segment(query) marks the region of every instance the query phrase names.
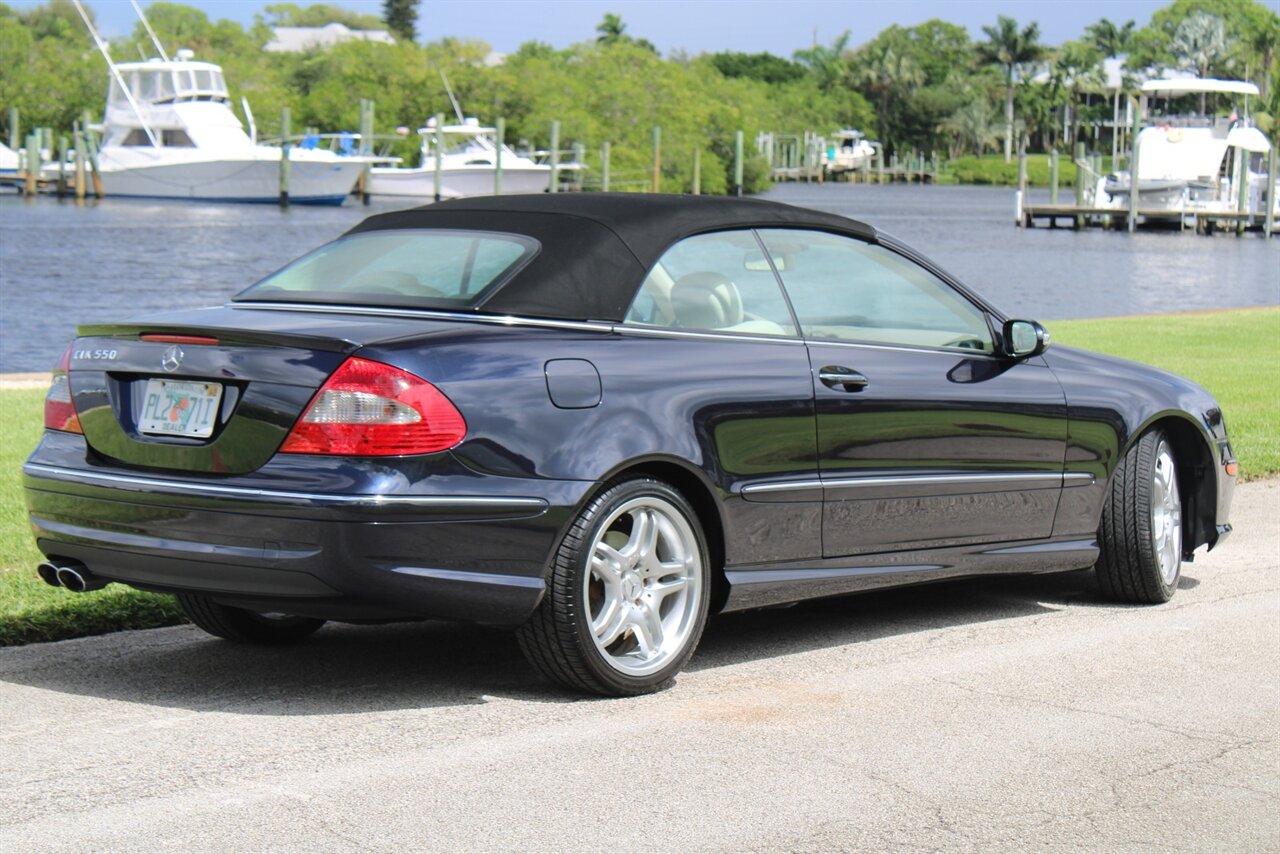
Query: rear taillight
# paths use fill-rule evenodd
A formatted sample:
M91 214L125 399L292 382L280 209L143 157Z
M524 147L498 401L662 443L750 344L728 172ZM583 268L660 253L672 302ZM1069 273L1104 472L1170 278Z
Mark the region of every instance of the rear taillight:
M70 344L66 351L53 370L51 384L45 399L44 410L44 426L49 429L74 433L83 433L71 395L69 383L69 367L72 348Z
M353 357L342 364L315 395L279 450L284 453L366 456L411 455L437 452L456 446L465 438L466 425L462 415L437 387L417 376L384 363Z

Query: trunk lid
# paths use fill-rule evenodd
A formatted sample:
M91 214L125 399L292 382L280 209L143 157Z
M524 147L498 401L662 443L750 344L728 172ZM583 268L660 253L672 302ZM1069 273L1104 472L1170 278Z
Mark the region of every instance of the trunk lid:
M447 332L459 324L429 318L320 313L304 310L271 310L224 306L216 308L152 315L135 322L81 326L72 347L69 375L71 392L87 444L94 454L116 465L146 469L215 474L241 474L257 470L273 456L316 391L348 356L366 345Z

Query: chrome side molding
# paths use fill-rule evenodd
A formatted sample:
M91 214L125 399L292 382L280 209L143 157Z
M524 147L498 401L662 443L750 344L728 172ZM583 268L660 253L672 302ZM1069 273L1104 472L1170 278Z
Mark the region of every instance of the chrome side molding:
M933 486L969 486L990 491L1005 489L1044 489L1083 486L1093 484L1095 479L1091 473L1069 472L992 472L984 473L927 474L915 475L846 477L753 483L742 487L741 494L746 497L821 489L825 497L832 497L831 493L854 492L864 489Z

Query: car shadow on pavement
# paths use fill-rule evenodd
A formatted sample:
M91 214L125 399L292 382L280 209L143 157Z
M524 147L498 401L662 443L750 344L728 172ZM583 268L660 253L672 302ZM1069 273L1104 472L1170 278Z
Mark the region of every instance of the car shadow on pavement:
M191 627L124 633L5 650L0 657L0 681L77 695L191 710L274 716L351 714L484 703L491 697L550 703L583 701L583 696L547 684L524 660L511 631L460 624L425 622L375 626L327 626L303 643L274 647L247 647L216 640ZM957 580L803 603L794 607L721 615L711 620L688 670L699 671L808 651L916 633L1051 613L1068 606L1108 607L1092 587L1087 572L1052 575Z

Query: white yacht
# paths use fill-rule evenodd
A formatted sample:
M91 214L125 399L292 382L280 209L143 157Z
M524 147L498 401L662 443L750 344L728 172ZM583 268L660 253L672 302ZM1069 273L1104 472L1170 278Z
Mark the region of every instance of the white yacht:
M20 164L20 158L18 153L3 143L0 143L0 174L13 174L17 172Z
M102 124L99 166L106 195L228 202L276 202L280 199L281 148L259 145L248 135L231 109L221 67L194 60L190 51L181 50L173 60L152 59L146 62L112 64L112 77ZM300 204L342 204L364 168L363 160L326 151L294 149L290 151L289 201Z
M1149 217L1165 211L1172 218L1201 211L1234 211L1238 208L1241 183L1245 181L1247 210L1259 211L1263 194L1274 200L1276 191L1266 192L1266 155L1271 146L1266 136L1249 122L1247 97L1258 95L1258 88L1250 82L1229 80L1186 78L1149 80L1141 88L1145 100L1203 94L1231 94L1238 99L1231 116L1163 114L1150 110L1144 127L1138 132L1138 207ZM1121 172L1099 178L1095 193L1096 207L1127 207L1132 178L1129 172Z
M859 170L872 164L875 159L879 143L868 140L862 132L854 129L845 129L835 133L829 142L826 153L825 168L828 174L834 175Z
M441 183L441 198L494 194L498 146L495 128L481 126L477 119L468 117L459 124L442 126ZM436 127L434 117L418 133L421 139L420 163L417 167L371 166L368 187L371 195L435 198L435 147ZM501 148L501 194L539 193L548 190L551 178L551 165L520 155L505 144ZM579 165L566 163L558 166L560 172L576 170Z

